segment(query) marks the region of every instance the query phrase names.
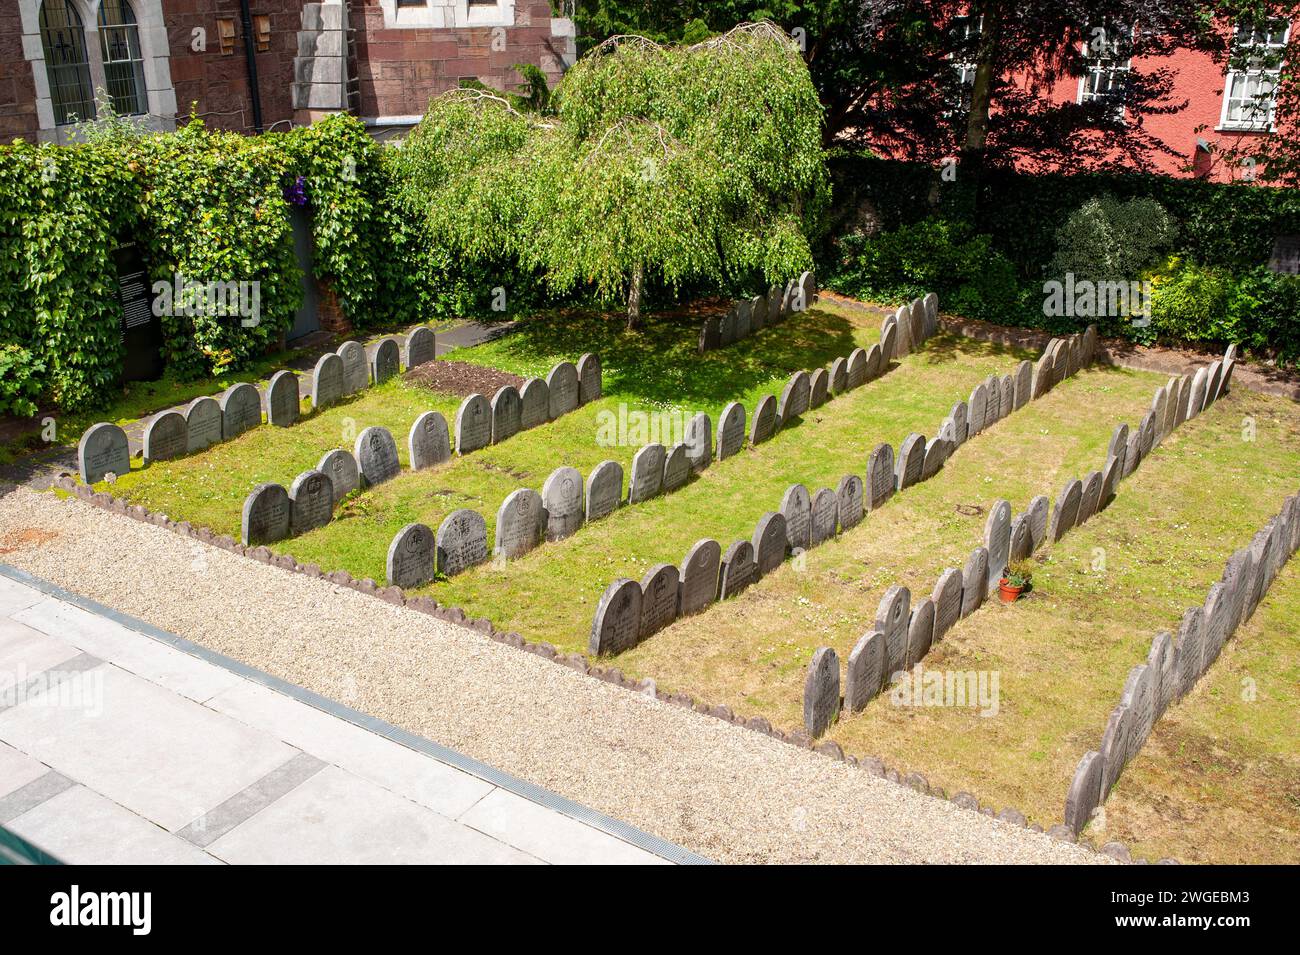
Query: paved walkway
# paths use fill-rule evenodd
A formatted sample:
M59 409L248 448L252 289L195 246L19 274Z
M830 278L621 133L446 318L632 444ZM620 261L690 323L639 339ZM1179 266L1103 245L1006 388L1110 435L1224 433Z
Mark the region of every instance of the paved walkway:
M67 863L213 864L218 863L576 863L631 864L694 861L682 850L457 754L100 607L0 565L0 824Z

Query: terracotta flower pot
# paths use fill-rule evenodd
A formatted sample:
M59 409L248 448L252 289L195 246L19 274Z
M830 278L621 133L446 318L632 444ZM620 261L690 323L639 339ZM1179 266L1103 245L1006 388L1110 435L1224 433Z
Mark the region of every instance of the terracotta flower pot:
M1011 603L1016 601L1020 596L1024 588L1010 586L1005 577L1000 579L999 588L1000 599L1006 603Z

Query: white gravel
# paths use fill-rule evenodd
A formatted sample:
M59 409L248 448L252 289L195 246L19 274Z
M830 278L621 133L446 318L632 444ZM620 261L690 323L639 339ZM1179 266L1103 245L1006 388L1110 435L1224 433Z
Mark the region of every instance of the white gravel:
M341 587L262 564L88 505L21 488L0 499L0 560L256 667L401 726L721 862L920 863L1094 863L1111 861L1104 856L951 805L841 763L702 715L609 685L470 631Z

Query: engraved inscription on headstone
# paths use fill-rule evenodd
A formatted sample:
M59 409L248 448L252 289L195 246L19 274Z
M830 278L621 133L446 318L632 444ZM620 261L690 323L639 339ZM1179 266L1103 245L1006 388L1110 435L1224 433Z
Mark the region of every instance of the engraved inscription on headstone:
M434 565L435 539L432 531L425 525L418 523L411 523L402 528L394 537L387 552L386 569L387 577L390 585L406 588L419 586L433 579L435 570Z

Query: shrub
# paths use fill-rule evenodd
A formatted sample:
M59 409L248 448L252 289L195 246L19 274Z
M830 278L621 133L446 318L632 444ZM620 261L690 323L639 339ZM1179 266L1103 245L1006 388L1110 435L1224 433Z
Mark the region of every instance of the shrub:
M45 369L44 363L34 357L28 349L16 344L0 344L0 414L10 414L28 417L36 414L38 408L36 403L42 396L42 374Z
M1090 199L1072 213L1056 233L1056 253L1048 267L1048 275L1056 279L1072 272L1077 280L1104 281L1131 281L1158 263L1173 241L1176 231L1173 221L1160 203L1148 198L1136 198L1125 201L1106 195Z

